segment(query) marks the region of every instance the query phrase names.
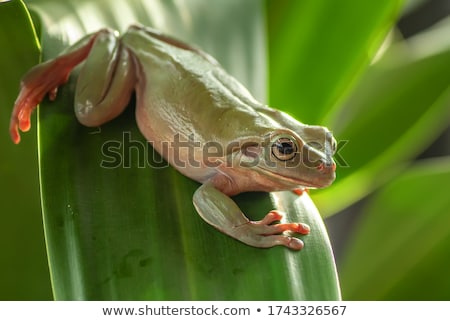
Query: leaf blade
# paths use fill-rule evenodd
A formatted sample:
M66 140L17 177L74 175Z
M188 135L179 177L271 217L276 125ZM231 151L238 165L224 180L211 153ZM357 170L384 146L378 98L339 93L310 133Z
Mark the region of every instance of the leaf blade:
M319 215L315 210L305 220L318 228L314 237L325 252L315 256L330 261L321 272L326 277L314 278L301 272L302 257L310 255L306 250L299 254L280 248L267 251L246 246L219 233L203 222L195 212L191 198L198 184L182 176L173 169L160 164L165 168L153 168L142 155L154 154L135 126L132 104L121 117L101 127L101 131L85 128L76 123L71 109L73 81L59 92L59 99L51 104L43 103L39 113L40 164L45 226L55 295L55 299L174 300L185 299L232 300L312 299L335 300L341 297L330 245ZM238 73L248 87L264 96L264 77L255 78L251 74L264 57L261 40L245 42L256 46L245 47L240 43L234 44L243 52L232 60L226 58L230 50L223 52L224 44L233 44L234 38L213 21L227 9L229 15L243 17L232 27L250 39L261 39L261 10L259 1L246 2L255 16L242 14L240 3L231 1L214 8L199 0L189 8L195 27L177 30L183 40L202 39L198 29L206 17L217 36L203 39L210 52L225 62L225 67L233 71L248 66ZM53 6L52 1L33 1L35 10L42 13L42 21L58 27L48 33L43 32L45 56L52 57L60 50L70 28L57 19L65 16ZM102 150L107 142L122 142L121 162L131 160L130 165L112 169L99 166L103 160ZM246 215L257 220L273 207L268 196L256 193L245 196L240 202L251 202L251 206L245 209ZM303 282L313 282L317 290L299 291L293 289L289 276L299 274ZM181 10L170 11L177 5L167 2L157 2L167 21L179 21L177 13ZM71 30L93 31L81 22ZM153 6L140 1L141 11L150 12ZM108 19L95 22L118 28L114 21ZM291 203L293 197L289 193L279 199ZM155 21L141 15L140 19L150 25ZM211 15L195 16L206 9L211 10ZM64 181L64 190L58 189ZM115 15L103 13L107 17Z
M47 261L45 255L45 245L42 230L42 223L40 213L38 175L36 146L36 133L30 133L28 139L19 146L15 146L11 141L8 132L10 115L18 90L21 77L26 70L38 62L40 54L38 42L28 12L21 1L0 2L0 69L3 73L0 77L0 95L2 106L0 113L0 127L2 131L0 138L0 147L2 151L2 159L0 163L0 211L3 215L0 234L0 241L2 245L2 265L0 269L0 300L30 300L34 299L47 300L51 297Z

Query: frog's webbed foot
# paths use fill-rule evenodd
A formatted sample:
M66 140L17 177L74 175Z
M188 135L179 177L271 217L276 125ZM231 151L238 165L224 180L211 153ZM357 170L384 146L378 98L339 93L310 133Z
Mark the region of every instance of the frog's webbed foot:
M233 200L209 183L205 183L195 192L193 200L196 208L201 217L210 224L226 234L250 246L265 248L282 245L294 250L301 250L304 246L301 240L288 234L290 233L308 234L310 230L308 225L300 223L277 223L283 216L277 211L270 211L261 221L250 221L242 212Z
M258 247L264 247L262 248L272 247L278 245L282 245L295 250L301 250L304 246L303 241L292 236L283 234L282 233L286 232L304 234L308 234L310 231L310 227L303 223L275 223L281 220L282 216L278 211L271 211L260 221L250 221L243 225L235 227L235 234L241 236L241 241L246 240L245 243Z

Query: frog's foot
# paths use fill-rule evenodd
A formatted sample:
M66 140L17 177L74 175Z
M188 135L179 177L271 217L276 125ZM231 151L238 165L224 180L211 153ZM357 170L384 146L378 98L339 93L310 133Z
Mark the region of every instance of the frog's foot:
M193 202L195 207L200 215L205 221L224 233L248 245L256 247L265 248L281 245L294 250L301 250L304 245L301 240L290 235L292 233L308 234L311 231L308 225L300 223L280 223L282 216L278 211L270 211L261 221L250 221L231 198L214 187L210 180L198 188L193 197Z
M72 52L58 57L58 58L40 64L31 69L22 80L21 85L20 92L16 101L11 117L9 130L12 141L16 144L20 142L20 138L19 129L24 132L28 131L31 126L30 118L33 111L48 93L50 101L56 98L58 86L66 83L73 68L85 59L88 55L97 34L92 36L81 46Z
M299 196L301 196L305 193L308 193L308 189L306 188L298 188L293 190L292 191L292 192Z
M303 234L307 234L311 231L308 225L301 223L277 223L283 216L277 211L271 211L260 221L250 221L243 225L236 227L234 232L234 236L245 243L253 246L265 248L272 247L278 245L282 245L294 250L300 250L304 247L304 243L300 239L287 235L281 233L285 232L289 232Z
M44 63L33 69L21 83L21 89L12 113L10 123L10 132L11 138L16 145L20 140L19 129L24 132L28 131L31 126L30 118L33 111L48 92L50 100L54 100L56 96L58 86L66 82L68 77L69 73L61 74L61 72L55 64L51 64Z

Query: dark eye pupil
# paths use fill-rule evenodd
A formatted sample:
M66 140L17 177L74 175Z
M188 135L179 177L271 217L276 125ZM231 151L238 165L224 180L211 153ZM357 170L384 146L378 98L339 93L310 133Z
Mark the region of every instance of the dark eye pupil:
M281 161L288 161L294 159L297 153L297 145L295 142L295 140L288 137L281 137L277 139L276 139L272 145L272 156Z
M292 143L288 142L276 142L277 148L280 154L287 155L289 155L295 152Z

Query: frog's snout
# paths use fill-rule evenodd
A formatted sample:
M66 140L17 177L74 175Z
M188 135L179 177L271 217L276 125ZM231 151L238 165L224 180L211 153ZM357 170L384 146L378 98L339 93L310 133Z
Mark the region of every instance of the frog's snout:
M337 151L337 142L330 131L324 127L316 126L315 136L304 146L303 163L315 173L316 179L319 183L316 186L324 187L328 186L336 179L336 164L332 157Z
M319 164L316 168L318 175L319 178L320 176L320 187L322 188L328 186L332 184L336 177L336 163L332 160L322 159Z

